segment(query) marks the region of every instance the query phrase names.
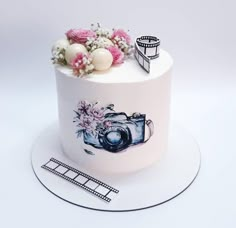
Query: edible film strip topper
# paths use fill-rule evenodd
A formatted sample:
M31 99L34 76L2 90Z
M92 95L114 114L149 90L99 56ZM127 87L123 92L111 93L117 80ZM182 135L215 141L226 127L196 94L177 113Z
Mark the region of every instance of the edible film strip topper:
M41 166L42 168L47 170L56 175L82 188L88 192L101 199L107 202L110 202L119 192L120 191L98 180L93 177L74 168L59 161L54 158L51 158L47 163Z
M159 57L159 49L160 41L157 37L153 36L142 36L138 38L137 37L135 44L135 49L134 54L136 59L140 65L145 71L149 73L150 71L150 66L151 60Z

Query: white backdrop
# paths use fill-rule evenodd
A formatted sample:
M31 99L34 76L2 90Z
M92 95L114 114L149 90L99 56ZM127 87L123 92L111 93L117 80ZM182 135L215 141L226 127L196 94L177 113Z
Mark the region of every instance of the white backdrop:
M236 62L235 1L225 0L172 1L168 0L131 1L125 0L114 1L104 0L97 1L93 0L83 1L73 0L55 1L10 0L1 2L0 7L0 114L0 177L1 181L0 196L0 227L7 227L65 227L86 225L88 227L181 227L234 227L236 223L235 219L236 189L235 177L236 169L235 163L236 159L235 133L236 125ZM51 44L65 33L69 28L89 26L93 22L100 22L103 26L111 27L115 26L129 29L132 36L151 34L156 35L161 39L161 46L172 54L175 62L173 78L172 101L172 117L191 132L199 142L202 154L202 166L200 174L196 181L186 192L175 199L161 206L147 210L130 213L102 213L78 208L60 200L47 192L35 178L30 165L30 148L39 133L57 118L57 112L55 82L53 69L50 63L50 52Z

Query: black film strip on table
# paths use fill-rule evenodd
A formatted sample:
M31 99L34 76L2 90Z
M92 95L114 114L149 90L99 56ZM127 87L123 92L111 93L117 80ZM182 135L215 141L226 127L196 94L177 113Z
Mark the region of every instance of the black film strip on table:
M120 192L116 189L100 181L93 177L74 168L61 162L54 158L51 158L47 163L41 166L42 168L47 170L56 175L78 186L97 197L107 202L110 202L114 196Z
M150 68L151 60L159 57L159 51L160 41L157 37L153 36L142 36L138 38L137 37L135 44L135 49L134 54L136 59L140 65L145 71L149 73L150 72Z

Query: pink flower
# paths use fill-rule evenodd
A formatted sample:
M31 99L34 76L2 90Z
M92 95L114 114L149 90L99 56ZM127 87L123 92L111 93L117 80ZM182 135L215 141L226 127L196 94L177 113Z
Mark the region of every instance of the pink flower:
M85 44L87 42L88 38L96 38L96 34L95 32L91 30L81 29L70 29L70 30L66 32L66 34L67 38L73 42L74 43L78 43Z
M92 127L93 119L89 116L81 115L79 121L80 119L79 123L79 127L80 126L85 129L88 129Z
M89 115L96 121L102 121L104 118L104 111L99 108L95 107L93 107L89 109Z
M113 57L113 63L112 63L113 65L120 64L124 62L124 54L118 47L114 46L111 46L107 48L109 50Z
M96 123L94 121L92 117L84 115L81 115L79 121L78 127L79 127L84 130L88 132L92 133L94 132L96 127Z
M76 75L80 74L80 70L84 69L85 68L85 64L83 60L83 59L87 56L82 53L78 53L74 59L72 60L71 64L75 75Z
M88 54L78 53L74 59L73 59L71 63L74 74L74 75L78 76L90 73L93 71L93 65L91 64L92 60L91 56Z
M78 113L81 115L88 115L88 111L91 106L89 103L90 102L84 101L80 101L78 104Z
M131 43L131 39L130 37L125 31L121 29L116 29L118 30L114 30L113 35L112 33L111 39L114 39L115 37L122 38L126 41L127 44L130 44Z
M106 128L110 128L112 126L112 122L108 120L107 120L103 122L104 127Z

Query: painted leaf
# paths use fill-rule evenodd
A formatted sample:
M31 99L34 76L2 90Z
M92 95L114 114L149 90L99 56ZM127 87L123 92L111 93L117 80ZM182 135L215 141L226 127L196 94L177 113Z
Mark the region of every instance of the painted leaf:
M83 129L81 129L76 132L77 136L77 137L81 137L83 132Z
M90 155L95 155L93 152L86 149L84 149L85 152Z
M113 110L114 110L114 104L109 104L106 108L106 109Z
M80 118L80 113L74 110L74 112L75 112L77 116L74 118Z

